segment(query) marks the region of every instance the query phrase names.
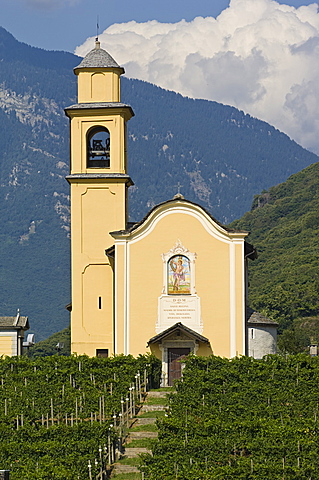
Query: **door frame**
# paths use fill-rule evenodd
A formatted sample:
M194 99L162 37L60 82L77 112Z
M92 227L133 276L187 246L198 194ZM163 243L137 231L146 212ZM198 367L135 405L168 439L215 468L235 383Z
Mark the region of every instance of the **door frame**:
M182 359L187 356L191 353L191 349L188 347L182 347L171 347L167 349L168 351L168 385L173 386L175 380L181 378L183 369L183 363ZM171 355L175 354L176 358L172 361ZM173 361L178 363L174 363L175 369L172 368ZM180 351L184 351L183 355ZM177 370L176 367L177 366Z
M196 354L199 347L199 345L197 341L189 339L190 340L184 340L173 340L169 341L169 340L163 342L158 345L162 353L162 372L161 387L165 387L169 386L168 384L169 370L168 372L169 365L168 350L172 348L188 348L190 353Z

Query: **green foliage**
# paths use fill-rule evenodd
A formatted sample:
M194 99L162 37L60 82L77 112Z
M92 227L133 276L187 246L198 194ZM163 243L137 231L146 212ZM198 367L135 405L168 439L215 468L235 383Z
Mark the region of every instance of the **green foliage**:
M0 468L11 470L11 480L52 480L71 480L88 477L88 460L92 465L92 476L98 473L94 460L99 454L99 446L108 445L108 434L115 442L117 431L112 426L113 414L121 412L121 399L126 397L129 388L139 371L143 376L145 368L148 376L152 375L158 368L159 361L150 355L140 356L135 359L130 356L119 356L112 358L91 358L84 356L54 356L31 358L26 357L0 358Z
M168 416L158 422L159 432L159 441L153 448L153 455L144 455L145 472L149 480L163 479L168 480L231 480L235 478L257 480L271 479L276 480L303 480L319 477L318 406L317 388L319 376L319 358L311 358L305 354L287 357L273 356L260 360L245 357L229 360L216 357L190 357L183 372L183 379L176 384L177 393L170 396Z
M318 241L319 229L318 205L319 197L319 164L317 163L290 177L285 183L270 188L268 192L262 194L263 201L258 203L258 198L254 200L254 209L232 224L233 227L251 231L249 241L254 244L259 253L258 259L253 262L249 262L249 270L250 286L249 293L251 306L279 322L280 326L280 331L292 325L295 318L317 316L319 309L319 245Z
M58 343L63 343L64 346L60 353L62 355L70 355L71 351L70 352L71 346L70 347L71 340L70 327L67 328L50 336L50 337L45 340L41 341L37 343L29 349L28 356L30 357L45 356L49 356L57 354L57 350L56 347Z
M310 344L319 344L319 317L307 317L303 318L295 319L290 327L284 330L278 339L278 351L283 353L294 354L299 353L305 351L309 351Z

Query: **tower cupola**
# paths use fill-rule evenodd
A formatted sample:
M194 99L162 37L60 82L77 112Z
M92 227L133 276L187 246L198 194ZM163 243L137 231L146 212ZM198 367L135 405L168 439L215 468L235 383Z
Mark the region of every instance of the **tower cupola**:
M78 66L74 68L74 72L78 77L78 103L113 102L120 102L120 77L125 71L123 67L119 66L110 54L100 47L100 43L96 38L95 48L86 55Z
M64 110L71 120L71 174L86 174L99 168L99 173L115 173L126 174L127 170L126 139L126 123L134 114L131 106L120 103L120 77L124 72L124 68L120 66L109 53L100 47L100 43L96 38L95 48L88 53L74 70L78 80L78 103L69 107Z

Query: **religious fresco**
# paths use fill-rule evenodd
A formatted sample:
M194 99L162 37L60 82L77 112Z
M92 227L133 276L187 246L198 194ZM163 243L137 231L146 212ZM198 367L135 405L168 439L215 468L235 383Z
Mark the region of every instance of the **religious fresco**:
M168 294L191 294L191 287L190 266L190 262L189 258L183 255L175 255L169 259L167 264L168 272Z

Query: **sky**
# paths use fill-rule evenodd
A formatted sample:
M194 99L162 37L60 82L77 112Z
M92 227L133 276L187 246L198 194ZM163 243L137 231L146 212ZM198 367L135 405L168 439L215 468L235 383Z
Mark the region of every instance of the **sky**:
M305 0L163 0L159 1L143 0L0 0L0 24L19 40L30 45L51 50L65 50L83 56L93 48L98 25L99 38L102 46L125 68L127 76L142 79L190 97L213 100L234 106L277 127L303 146L319 154L319 43L319 15L317 3Z

